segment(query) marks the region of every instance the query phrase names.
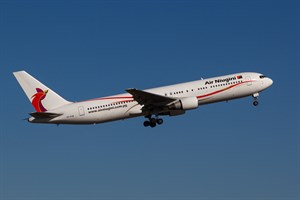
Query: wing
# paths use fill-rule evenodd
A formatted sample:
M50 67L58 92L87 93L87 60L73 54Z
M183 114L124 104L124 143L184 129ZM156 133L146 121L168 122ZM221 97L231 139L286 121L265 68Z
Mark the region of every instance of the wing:
M126 91L132 95L135 101L136 100L140 105L144 105L144 108L147 109L160 108L165 106L177 100L177 99L160 95L140 90L134 89L127 89Z

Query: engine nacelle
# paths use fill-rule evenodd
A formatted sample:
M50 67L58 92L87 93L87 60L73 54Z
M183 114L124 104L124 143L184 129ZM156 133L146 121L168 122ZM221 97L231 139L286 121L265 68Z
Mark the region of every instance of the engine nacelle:
M185 110L196 109L198 106L198 101L197 97L185 97L187 98L183 98L176 102L170 106L170 109L179 110Z

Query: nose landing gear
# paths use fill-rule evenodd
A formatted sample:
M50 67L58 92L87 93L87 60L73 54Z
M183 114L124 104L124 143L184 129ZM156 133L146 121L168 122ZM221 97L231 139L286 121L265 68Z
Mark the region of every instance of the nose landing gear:
M254 106L258 106L259 104L260 103L256 100L254 100L253 103Z
M252 95L253 97L253 104L254 106L258 106L259 104L258 99L259 93L256 93Z
M143 125L146 127L150 126L151 127L153 128L156 127L157 123L159 125L163 124L163 120L162 118L158 118L158 116L155 117L155 118L150 115L151 116L146 116L146 118L150 119L145 121L144 121Z

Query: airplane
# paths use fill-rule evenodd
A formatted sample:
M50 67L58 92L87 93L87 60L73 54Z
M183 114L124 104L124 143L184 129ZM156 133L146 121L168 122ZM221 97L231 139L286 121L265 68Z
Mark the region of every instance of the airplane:
M257 107L259 93L269 87L273 84L273 80L260 73L249 72L245 72L199 80L161 87L143 90L132 88L126 89L127 93L104 97L78 102L71 102L66 100L62 97L33 77L25 71L12 72L30 101L36 112L28 113L32 116L27 119L30 123L69 124L96 124L135 117L144 116L147 120L142 124L146 127L153 127L163 124L163 119L159 116L175 116L184 114L186 111L195 109L202 105L241 98L249 96L253 96L253 105Z

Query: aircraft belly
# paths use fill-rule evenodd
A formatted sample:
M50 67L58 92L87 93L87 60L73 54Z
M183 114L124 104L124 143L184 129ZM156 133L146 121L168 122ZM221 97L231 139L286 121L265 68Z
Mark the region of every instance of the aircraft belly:
M117 108L119 109L114 109L102 111L96 114L95 118L90 119L92 120L94 119L97 121L94 123L99 123L124 119L129 117L127 116L126 115L126 111L129 109L125 108Z

